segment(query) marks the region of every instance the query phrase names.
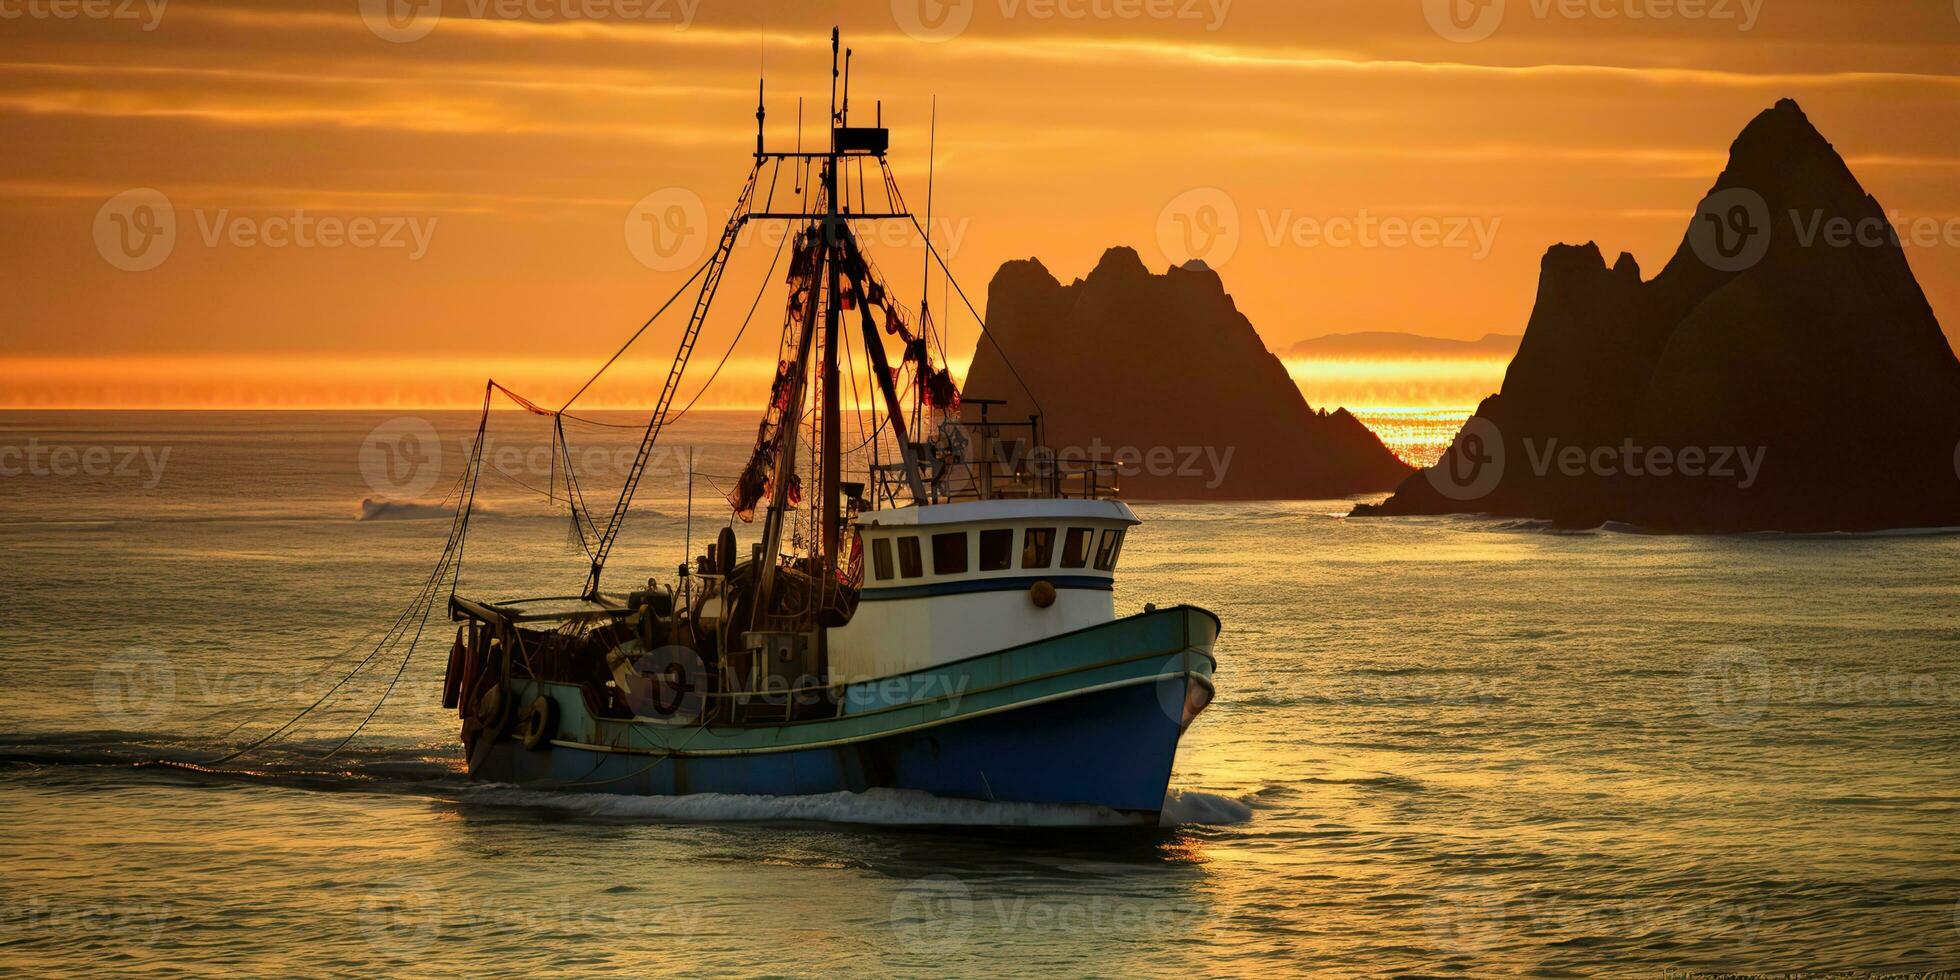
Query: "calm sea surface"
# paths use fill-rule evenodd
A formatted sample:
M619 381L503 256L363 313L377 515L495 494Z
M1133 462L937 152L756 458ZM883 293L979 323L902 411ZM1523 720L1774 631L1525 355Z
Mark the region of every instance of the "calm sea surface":
M1657 975L1666 970L1932 969L1960 967L1960 535L1681 538L1468 519L1345 522L1344 502L1142 506L1118 585L1118 607L1194 602L1222 616L1220 695L1183 744L1163 826L1129 826L1104 813L912 797L609 799L470 785L460 776L455 718L437 705L449 630L439 622L368 729L343 754L321 759L375 704L399 663L375 663L287 740L211 772L149 762L206 760L287 720L336 681L421 584L449 528L437 510L372 502L440 499L461 469L470 415L0 413L0 813L0 969L394 974L635 973L946 975ZM498 415L491 458L509 477L486 480L463 574L473 592L569 594L583 578L562 517L531 491L550 481L549 444L535 418ZM682 558L685 457L664 453L612 567L616 584L669 572ZM753 428L746 416L687 419L670 444L700 446L695 546L718 526L716 498ZM576 427L596 491L632 432Z

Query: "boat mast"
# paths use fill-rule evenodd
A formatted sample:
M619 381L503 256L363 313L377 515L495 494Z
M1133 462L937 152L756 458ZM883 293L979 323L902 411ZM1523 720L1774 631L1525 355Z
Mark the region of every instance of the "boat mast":
M811 536L813 551L807 571L818 578L817 602L825 602L836 583L843 551L842 446L843 421L841 375L845 301L858 306L870 358L898 447L907 484L918 504L930 503L902 405L871 314L872 287L877 285L850 226L851 221L912 220L910 212L888 209L888 213L852 209L843 201L844 167L851 158L885 157L890 135L881 125L857 129L848 125L850 51L842 48L840 31L833 28L829 147L789 152L767 150L762 129L765 112L758 104L757 164L788 161L818 164L822 207L781 212L767 207L745 214L742 219L785 220L801 230L799 252L808 256L809 267L792 277L805 296L799 309L795 350L788 364L779 433L768 462L768 509L764 521L755 616L758 621L777 615L773 601L781 570L779 562L797 468L797 450L806 411L818 412L817 527ZM804 405L812 384L821 389L815 405Z
M840 179L837 130L847 124L849 91L846 75L841 110L837 103L837 56L840 43L839 31L834 26L832 34L833 65L832 138L823 173L826 210L823 221L823 250L826 254L824 353L822 362L821 475L819 480L822 560L819 596L826 595L836 581L841 533L840 491L841 475L841 394L839 381L840 274L844 228L839 206Z

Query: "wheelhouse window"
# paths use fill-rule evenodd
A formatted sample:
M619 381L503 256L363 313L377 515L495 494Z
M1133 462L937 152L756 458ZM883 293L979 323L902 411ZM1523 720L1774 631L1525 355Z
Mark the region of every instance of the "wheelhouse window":
M933 535L932 539L933 557L933 571L935 575L948 575L965 573L968 568L968 536L966 532L952 532Z
M1080 569L1088 566L1091 546L1094 536L1094 530L1090 528L1070 528L1066 536L1061 563L1062 567Z
M890 580L893 576L893 553L890 539L878 538L872 541L873 570L876 579L882 581Z
M1125 532L1121 530L1106 530L1102 532L1098 548L1095 564L1095 568L1102 571L1113 571L1118 560Z
M979 571L998 571L1012 568L1014 532L1011 528L980 531Z
M922 553L919 539L915 536L909 536L898 539L899 570L902 578L909 579L918 578L923 575Z
M1056 536L1056 528L1029 528L1024 531L1021 561L1021 567L1025 569L1047 569L1053 565Z

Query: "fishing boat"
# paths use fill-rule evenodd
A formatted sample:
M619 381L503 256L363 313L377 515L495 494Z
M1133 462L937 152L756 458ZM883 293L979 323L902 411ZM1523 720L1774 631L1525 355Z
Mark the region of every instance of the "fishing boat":
M1212 699L1218 618L1195 606L1155 607L1119 619L1112 591L1125 543L1141 522L1120 497L1115 467L1105 460L1064 458L1045 447L1043 418L990 419L998 401L961 397L940 357L929 304L903 308L861 245L869 222L911 222L950 284L951 272L905 204L887 161L889 129L850 124L849 57L832 31L832 102L824 147L768 150L759 85L754 166L717 247L699 273L694 309L624 485L605 521L584 506L568 461L563 477L577 535L591 562L577 597L502 600L450 592L447 609L458 626L444 681L443 705L457 711L471 779L582 793L803 795L888 788L985 801L1096 806L1151 815L1163 807L1180 738ZM602 573L654 447L672 418L676 394L741 228L762 221L788 222L790 258L781 360L747 465L727 495L730 519L701 554L689 554L665 583L651 577L623 591L601 590ZM876 418L872 438L847 448L844 393L863 380ZM481 468L481 427L451 541L459 551ZM564 417L509 393L533 412Z

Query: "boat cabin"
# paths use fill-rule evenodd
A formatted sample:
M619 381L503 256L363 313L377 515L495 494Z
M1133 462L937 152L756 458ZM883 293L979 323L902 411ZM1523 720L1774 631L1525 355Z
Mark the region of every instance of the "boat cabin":
M1110 621L1114 616L1113 581L1127 530L1139 522L1127 505L1112 499L996 499L875 511L859 516L857 527L863 551L863 577L856 610L848 623L829 632L829 668L834 682L879 678L933 666Z

